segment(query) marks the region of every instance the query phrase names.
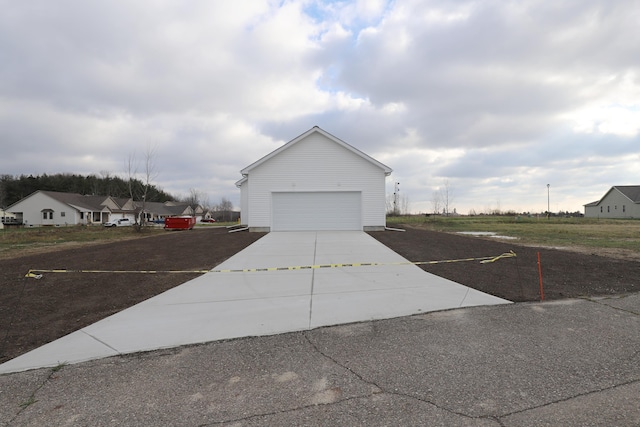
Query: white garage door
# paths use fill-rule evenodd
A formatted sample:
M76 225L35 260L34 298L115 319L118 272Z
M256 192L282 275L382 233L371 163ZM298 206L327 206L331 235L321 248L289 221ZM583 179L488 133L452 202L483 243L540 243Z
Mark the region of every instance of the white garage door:
M272 194L272 231L339 230L362 230L361 211L361 192L278 192Z

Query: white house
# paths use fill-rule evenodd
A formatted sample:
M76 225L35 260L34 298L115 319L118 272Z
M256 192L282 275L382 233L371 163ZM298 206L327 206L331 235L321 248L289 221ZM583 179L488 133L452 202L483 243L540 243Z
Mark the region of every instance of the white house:
M600 200L584 205L585 209L585 217L608 218L640 218L640 185L634 186L613 186Z
M15 215L0 208L0 229L4 228L5 221L7 223L11 223L15 222Z
M113 199L107 196L84 196L80 194L38 190L5 209L16 216L16 220L27 227L48 226L60 226L99 223L108 221L111 212L118 207Z
M72 193L38 190L10 206L5 210L15 217L15 222L21 223L26 227L53 226L83 225L100 224L118 218L128 218L133 224L143 212L142 203L128 198L117 198L109 196L97 196ZM146 202L144 208L144 214L147 220L160 219L171 216L184 215L203 215L202 207L198 207L194 214L192 208L183 203L169 202Z
M251 231L343 230L383 230L386 224L385 179L392 172L390 168L316 126L240 171L244 177L235 184L241 189L241 223L247 225Z

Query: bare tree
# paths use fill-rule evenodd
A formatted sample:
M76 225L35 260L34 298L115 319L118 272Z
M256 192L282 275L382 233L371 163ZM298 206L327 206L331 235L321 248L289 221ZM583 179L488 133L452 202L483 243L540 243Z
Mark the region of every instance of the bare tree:
M433 213L435 214L439 214L440 212L442 203L440 191L439 190L435 190L432 195L432 200L431 198Z
M210 212L212 209L208 194L206 193L200 193L200 205L202 208L204 213Z
M130 198L134 202L138 197L141 201L140 210L136 219L137 228L138 230L146 223L146 208L147 196L153 180L157 177L156 166L155 162L156 156L156 147L149 144L145 150L144 157L142 184L142 189L136 188L136 184L141 181L138 178L138 163L136 159L135 151L129 155L125 161L125 170Z
M386 214L392 216L404 215L408 215L410 211L410 204L409 197L405 194L394 193L396 194L389 194L385 200Z
M440 191L440 199L442 203L443 211L447 217L450 213L450 207L454 200L453 189L450 184L448 178L440 188L439 193Z
M132 201L135 199L134 188L134 184L137 177L137 164L136 160L135 149L134 152L130 153L125 160L124 166L125 172L127 179L127 183L129 195Z
M214 210L219 213L222 220L225 221L231 221L231 213L233 209L233 205L231 201L224 197L222 197L221 202L214 207Z
M399 210L401 215L409 215L410 211L410 204L408 195L404 194L401 194L399 198Z
M189 191L189 194L183 201L187 203L191 210L192 215L195 216L197 210L200 205L201 207L201 200L202 194L196 189L191 188Z
M386 198L385 203L386 214L389 215L393 215L393 205L395 197L393 194L389 194Z
M231 213L233 209L233 205L232 202L224 197L222 197L220 205L220 209L223 213L223 217L226 221L230 221L231 219Z
M140 224L142 225L146 222L145 211L146 206L145 206L148 193L153 181L157 178L156 163L155 164L156 154L156 146L147 145L145 152L144 161L144 177L143 188L142 201L141 220Z

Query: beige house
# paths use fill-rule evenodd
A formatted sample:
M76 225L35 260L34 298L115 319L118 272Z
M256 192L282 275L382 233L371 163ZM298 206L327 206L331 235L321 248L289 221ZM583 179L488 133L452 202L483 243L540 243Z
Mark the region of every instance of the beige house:
M613 186L600 200L584 205L585 209L585 217L598 218L640 218L640 185L634 186Z

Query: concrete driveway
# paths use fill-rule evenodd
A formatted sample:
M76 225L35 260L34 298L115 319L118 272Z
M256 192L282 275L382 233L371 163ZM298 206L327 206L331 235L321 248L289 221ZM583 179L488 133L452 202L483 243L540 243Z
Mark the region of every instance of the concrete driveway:
M85 361L111 356L239 337L266 335L313 329L318 327L394 317L469 306L504 304L509 302L425 272L414 265L400 265L405 259L363 232L275 232L269 234L218 266L213 271L121 312L0 365L0 374ZM345 263L383 263L378 266L310 268L295 270L253 271L266 268L311 266ZM239 272L227 272L223 270L244 270Z

